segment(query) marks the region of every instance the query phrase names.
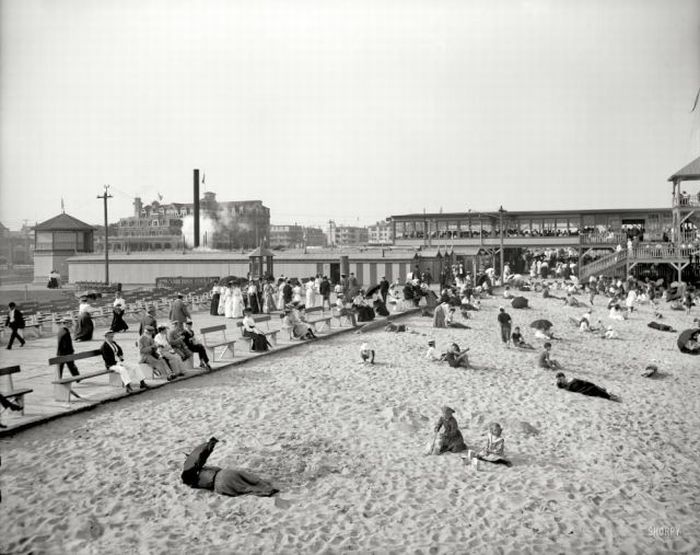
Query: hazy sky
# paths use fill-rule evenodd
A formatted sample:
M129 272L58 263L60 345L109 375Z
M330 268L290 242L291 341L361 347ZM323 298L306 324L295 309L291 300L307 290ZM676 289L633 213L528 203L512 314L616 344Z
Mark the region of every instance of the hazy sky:
M192 168L206 172L205 190L214 190L221 200L261 199L271 209L272 223L371 223L392 214L427 211L495 210L500 205L512 210L669 206L668 176L700 154L700 109L690 112L700 81L700 12L697 0L304 0L191 0L0 0L0 221L15 230L23 220L41 221L59 213L62 196L67 212L90 223L102 222L101 185L112 184L111 221L131 214L133 195L151 202L160 191L166 201L192 201Z

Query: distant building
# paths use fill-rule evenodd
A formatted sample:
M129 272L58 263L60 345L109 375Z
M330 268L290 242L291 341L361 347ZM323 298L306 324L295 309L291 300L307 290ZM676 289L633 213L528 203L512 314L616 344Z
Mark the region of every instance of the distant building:
M110 228L110 250L119 251L170 250L186 248L193 245L193 226L194 208L193 203L176 203L162 204L157 201L144 205L138 196L134 201L134 216L120 219L113 235ZM270 230L270 210L259 200L218 202L214 192L205 192L200 202L200 246L218 249L254 248L262 243L267 243ZM99 241L100 247L103 241Z
M368 226L367 230L368 232L368 245L389 245L393 243L393 238L392 227L390 223L386 221L380 221L373 225Z
M366 245L368 242L368 231L366 227L344 226L334 226L335 245L340 247Z
M287 249L292 248L299 248L303 246L304 238L304 231L302 226L294 224L295 225L270 225L269 240L269 244L270 248L283 248Z
M306 246L313 247L325 247L327 243L326 235L321 228L313 227L306 227L304 229L306 240Z

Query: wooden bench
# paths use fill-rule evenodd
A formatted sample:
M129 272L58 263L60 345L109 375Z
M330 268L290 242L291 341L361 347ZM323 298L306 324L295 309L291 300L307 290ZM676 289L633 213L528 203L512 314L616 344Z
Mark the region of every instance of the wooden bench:
M200 329L202 339L202 343L207 350L211 352L212 358L216 362L221 361L228 351L233 359L234 355L234 348L235 340L227 338L226 333L226 325L222 324ZM217 357L217 349L220 349L219 355Z
M328 328L329 332L331 328L332 315L326 316L324 312L324 308L322 306L318 306L305 309L307 314L314 314L320 312L319 317L313 319L307 320L307 324L313 325L315 331L318 331L318 328L316 324L324 324Z
M57 401L70 403L71 399L71 395L78 398L82 398L72 390L73 384L80 381L106 374L109 374L109 385L122 388L123 385L119 373L110 370L106 368L96 371L86 373L82 373L77 376L70 375L67 377L59 378L59 365L67 362L96 357L101 357L101 351L98 349L77 353L49 358L48 365L56 365L56 378L52 383L54 386L54 399Z
M331 318L338 320L338 325L342 327L343 319L346 319L349 325L352 325L352 317L346 314L340 315L340 309L334 308L331 312ZM355 314L355 318L357 318L357 314ZM345 309L348 310L350 309Z
M20 371L20 366L13 366L11 367L0 368L0 392L5 397L9 399L14 399L17 404L21 407L21 414L24 415L24 395L32 392L34 390L26 388L20 389L15 389L12 382L12 374L19 373Z
M266 323L268 331L262 332L265 336L271 338L272 342L276 347L277 343L277 335L280 330L269 330L269 322L271 321L271 317L268 313L264 315L254 316L253 318L256 323ZM243 335L243 321L236 322L236 326L240 328L241 334L241 339L248 341L252 349L252 338Z

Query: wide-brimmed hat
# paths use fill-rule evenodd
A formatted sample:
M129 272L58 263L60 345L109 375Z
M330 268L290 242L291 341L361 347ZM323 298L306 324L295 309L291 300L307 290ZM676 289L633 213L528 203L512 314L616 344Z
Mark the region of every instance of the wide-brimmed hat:
M112 336L116 333L110 330L107 330L104 334L105 337Z
M435 340L430 340L429 342L428 340L428 345L431 346L435 346L436 343Z
M148 325L144 327L144 331L151 331L151 332L155 331L155 327L150 325Z
M443 406L442 408L442 412L446 413L453 414L455 413L454 409L448 406Z

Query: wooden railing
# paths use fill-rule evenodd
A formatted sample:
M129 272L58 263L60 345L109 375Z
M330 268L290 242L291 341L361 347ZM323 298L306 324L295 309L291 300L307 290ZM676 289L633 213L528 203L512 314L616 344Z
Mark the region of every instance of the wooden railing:
M690 256L698 253L700 247L692 245L678 248L673 243L641 243L632 249L629 255L630 260L645 260L652 259L656 260L673 259L686 259Z
M619 244L623 246L626 245L628 238L625 232L588 232L580 234L580 240L581 244L596 244L615 245Z
M679 195L673 198L673 207L693 207L700 208L700 192L696 195Z
M610 268L626 262L628 252L625 250L614 252L599 258L581 267L580 275L582 279L590 276L590 275L602 273L606 270Z

